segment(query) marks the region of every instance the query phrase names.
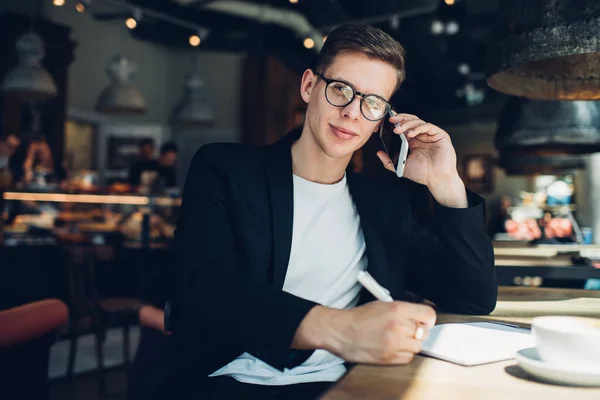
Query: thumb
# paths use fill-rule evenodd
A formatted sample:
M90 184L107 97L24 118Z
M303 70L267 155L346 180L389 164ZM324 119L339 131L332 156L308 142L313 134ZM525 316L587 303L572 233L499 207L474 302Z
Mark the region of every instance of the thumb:
M377 151L377 155L380 160L385 168L390 171L395 172L395 169L392 161L386 152L382 150Z

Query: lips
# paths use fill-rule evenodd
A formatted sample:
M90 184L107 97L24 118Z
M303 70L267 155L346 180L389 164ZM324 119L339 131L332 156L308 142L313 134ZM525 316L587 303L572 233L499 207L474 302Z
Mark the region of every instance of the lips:
M337 137L344 140L349 140L359 135L355 133L356 132L346 129L330 124L330 128L331 128L333 134Z

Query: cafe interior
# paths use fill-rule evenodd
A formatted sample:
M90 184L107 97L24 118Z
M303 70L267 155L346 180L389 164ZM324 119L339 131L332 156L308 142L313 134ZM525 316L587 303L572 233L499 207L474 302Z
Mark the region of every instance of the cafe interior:
M494 247L496 272L500 286L497 308L488 316L438 315L438 324L467 324L493 333L518 336L473 336L458 356L495 350L506 353L482 362L455 361L430 349L403 366L356 365L324 395L325 399L433 399L600 398L600 144L600 3L596 0L122 0L2 0L0 10L0 371L0 399L124 399L160 343L169 339L164 310L171 292L175 260L174 237L188 165L199 147L212 141L269 145L303 124L306 107L298 90L303 71L312 67L329 31L345 23L358 22L377 26L399 41L406 49L406 80L390 102L400 112L414 114L448 131L457 154L457 168L466 187L486 199L487 230ZM565 363L552 364L542 355L543 319L554 318L572 335L562 343ZM380 138L376 134L351 158L353 171L374 176L387 173L375 155ZM414 208L426 223L431 221L431 196L424 187L414 185ZM567 369L577 343L587 346L588 369Z

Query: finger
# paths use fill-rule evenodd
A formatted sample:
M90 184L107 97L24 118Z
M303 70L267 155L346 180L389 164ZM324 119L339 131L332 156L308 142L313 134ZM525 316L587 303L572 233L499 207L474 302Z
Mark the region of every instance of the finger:
M415 115L406 113L398 113L397 116L407 120L419 119L419 117Z
M416 116L411 114L398 114L390 117L389 121L395 124L395 123L399 123L403 124L409 121L418 120L420 119Z
M428 334L428 327L422 323L418 323L413 321L415 326L414 330L410 333L407 336L415 340L420 341L422 342Z
M410 148L415 148L419 147L419 144L428 143L436 143L440 141L445 139L445 137L440 135L437 135L431 136L427 134L420 134L415 137L411 138L408 138L408 141Z
M412 138L424 133L428 135L433 136L444 132L442 129L430 123L424 123L406 131L407 138Z
M399 317L399 319L407 318L415 321L418 323L422 323L428 327L432 327L435 325L436 317L436 313L434 309L428 305L411 303L399 302L394 302L395 310ZM414 333L414 329L412 332Z
M389 156L385 151L381 150L377 152L377 155L380 160L385 168L395 173L395 169L392 161Z
M400 351L396 353L395 353L393 357L385 361L386 364L395 365L402 365L410 363L414 358L415 354L411 352Z
M419 119L413 119L415 120L404 121L399 124L399 125L400 126L395 128L400 128L399 127L403 129L403 132L407 130L412 129L418 126L425 124L426 122Z
M390 322L390 334L394 341L397 341L398 347L405 338L409 338L414 336L417 329L419 323L412 319L402 318L398 318Z
M400 351L405 352L416 354L420 353L422 349L422 342L423 341L412 338L405 338L402 343L401 347L399 349Z

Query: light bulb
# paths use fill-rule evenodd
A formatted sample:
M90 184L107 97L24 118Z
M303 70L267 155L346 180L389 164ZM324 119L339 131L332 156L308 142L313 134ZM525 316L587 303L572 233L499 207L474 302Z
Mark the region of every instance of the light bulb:
M85 12L86 8L86 7L82 2L78 2L76 6L75 7L78 12L81 13Z
M449 6L451 6L455 4L455 0L445 0L445 4Z
M53 0L53 5L58 7L66 5L65 4L65 0Z
M441 21L437 20L435 20L432 22L431 29L432 33L436 35L437 35L441 34L444 30L444 25Z
M303 43L306 48L308 49L312 49L314 47L315 43L313 39L311 38L306 38Z
M194 47L195 47L199 46L201 42L201 38L197 35L194 34L189 37L189 44Z
M465 63L461 63L458 67L458 72L462 75L469 75L471 71L469 64Z
M449 21L446 25L446 33L449 35L453 35L459 32L459 26L458 22L454 21Z
M131 29L135 29L137 26L137 21L133 18L128 18L125 23L128 28Z

